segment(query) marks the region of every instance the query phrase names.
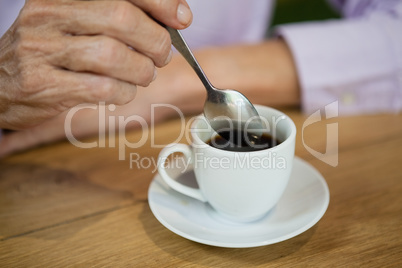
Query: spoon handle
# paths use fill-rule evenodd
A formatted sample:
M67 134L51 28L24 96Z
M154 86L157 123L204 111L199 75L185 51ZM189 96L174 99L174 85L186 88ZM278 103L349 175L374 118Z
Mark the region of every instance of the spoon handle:
M204 85L208 92L209 91L213 91L215 89L214 88L206 76L204 72L197 61L195 57L188 46L183 37L179 31L173 28L166 26L165 26L169 33L172 41L173 46L175 47L191 66L198 76Z

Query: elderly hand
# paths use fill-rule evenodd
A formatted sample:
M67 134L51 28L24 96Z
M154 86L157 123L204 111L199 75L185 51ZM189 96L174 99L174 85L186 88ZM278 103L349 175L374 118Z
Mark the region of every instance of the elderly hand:
M260 44L250 45L242 45L218 48L211 48L195 52L197 58L210 78L216 86L223 88L227 87L239 90L243 93L254 103L272 106L294 106L300 104L300 97L298 79L295 66L289 49L283 40L271 40ZM151 84L149 90L139 90L137 98L133 101L125 105L118 107L112 112L105 108L105 118L120 116L126 118L132 115L136 115L144 119L148 124L161 122L167 118L179 116L175 109L159 107L152 116L152 104L159 104L172 105L185 115L201 113L206 96L205 90L200 80L181 55L174 55L169 65L160 70L158 77L155 82ZM6 134L0 141L0 157L31 148L39 145L53 142L66 138L65 124L66 112L33 128ZM73 136L80 141L84 137L97 135L99 131L99 110L93 109L83 109L75 113L70 126ZM125 130L139 127L138 123L125 126ZM106 121L102 129L110 129ZM116 133L121 130L121 126L116 126ZM116 117L115 122L119 122Z
M27 0L19 16L13 25L0 40L0 128L15 129L25 129L39 124L80 103L97 103L101 101L120 105L130 102L136 94L136 86L146 86L156 78L156 67L165 66L171 59L171 42L168 32L153 19L180 30L191 24L192 15L185 0L160 1L156 0L106 1L40 0Z

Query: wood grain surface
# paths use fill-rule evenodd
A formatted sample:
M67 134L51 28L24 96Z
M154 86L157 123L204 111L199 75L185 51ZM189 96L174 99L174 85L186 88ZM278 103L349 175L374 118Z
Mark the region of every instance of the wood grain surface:
M106 148L80 149L66 141L38 148L0 160L0 267L190 267L275 267L291 266L334 267L402 267L402 115L378 115L334 118L313 124L305 128L303 138L301 134L306 117L295 110L286 110L298 127L296 154L316 167L326 179L330 192L330 204L324 217L311 229L289 240L272 245L245 249L231 249L208 246L187 240L171 232L160 224L150 211L147 201L147 190L154 175L152 164L148 169L130 165L130 154L149 159L156 159L161 148L155 148L150 139L140 148L126 148L125 160L119 160L119 147L109 148L107 141ZM324 153L326 148L326 128L328 124L338 124L339 135L338 152L339 164L333 167L317 159L306 150L306 145L315 150ZM174 119L154 127L154 143L161 146L176 141L187 142L186 136L180 137L180 120ZM140 131L127 132L127 139L133 142L140 140L144 133ZM121 141L117 137L114 141L117 146ZM99 141L95 138L86 141Z

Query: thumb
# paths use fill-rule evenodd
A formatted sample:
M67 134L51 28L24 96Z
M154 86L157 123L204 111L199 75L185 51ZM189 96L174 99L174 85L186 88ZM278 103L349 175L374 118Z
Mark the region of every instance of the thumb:
M4 135L0 139L0 157L4 157L9 155L15 153L30 149L38 146L44 144L54 142L61 139L65 137L64 130L62 127L57 127L52 124L48 124L44 123L44 124L28 129L9 133Z
M39 143L35 140L35 136L31 135L31 130L24 130L22 131L18 131L7 134L2 136L0 140L0 157L4 157L13 153L25 150L29 148L33 147Z

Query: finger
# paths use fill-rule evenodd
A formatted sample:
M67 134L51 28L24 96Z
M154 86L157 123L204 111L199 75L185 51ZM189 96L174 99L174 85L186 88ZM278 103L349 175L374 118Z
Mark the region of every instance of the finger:
M81 72L90 72L110 77L130 83L134 85L148 86L150 82L154 80L156 76L156 70L154 64L151 59L131 49L117 40L104 36L70 36L64 38L63 43L65 48L54 52L49 58L49 61L56 66L65 68L72 71Z
M122 105L127 103L134 99L137 88L136 86L126 82L105 76L89 73L72 72L67 70L63 70L54 70L53 79L57 81L57 88L54 99L67 108L72 107L81 103L90 103L99 104L99 102L104 102L107 104L114 103L112 104Z
M193 16L188 4L185 0L173 0L169 1L151 0L146 1L140 0L128 0L137 6L144 10L157 20L171 27L178 29L182 29L187 27L191 24Z
M46 121L41 124L31 128L23 130L12 132L8 134L4 135L0 141L0 157L2 157L36 147L40 145L52 143L61 140L65 138L64 124L65 118L67 111Z
M28 130L17 131L3 136L0 142L0 157L4 157L8 155L26 150L37 146L43 143L43 138L39 135L35 134L35 132L30 129ZM43 133L47 133L45 128Z
M191 10L186 0L171 0L169 1L151 0L146 1L142 0L127 0L136 6L140 8L157 20L171 27L178 29L183 29L187 27L191 24L193 17ZM110 0L113 1L121 1L119 0Z
M58 25L64 32L76 35L106 35L116 39L135 49L137 51L151 58L156 66L161 67L165 65L170 61L171 51L171 42L169 34L165 29L152 19L142 10L138 7L126 1L78 1L64 8L65 12L58 15L63 17L63 24Z
M19 144L18 141L19 137L21 137L20 132L19 130L18 132L17 132L2 136L2 138L0 141L0 158L25 149L25 148L29 148L29 142L27 139L23 139Z

